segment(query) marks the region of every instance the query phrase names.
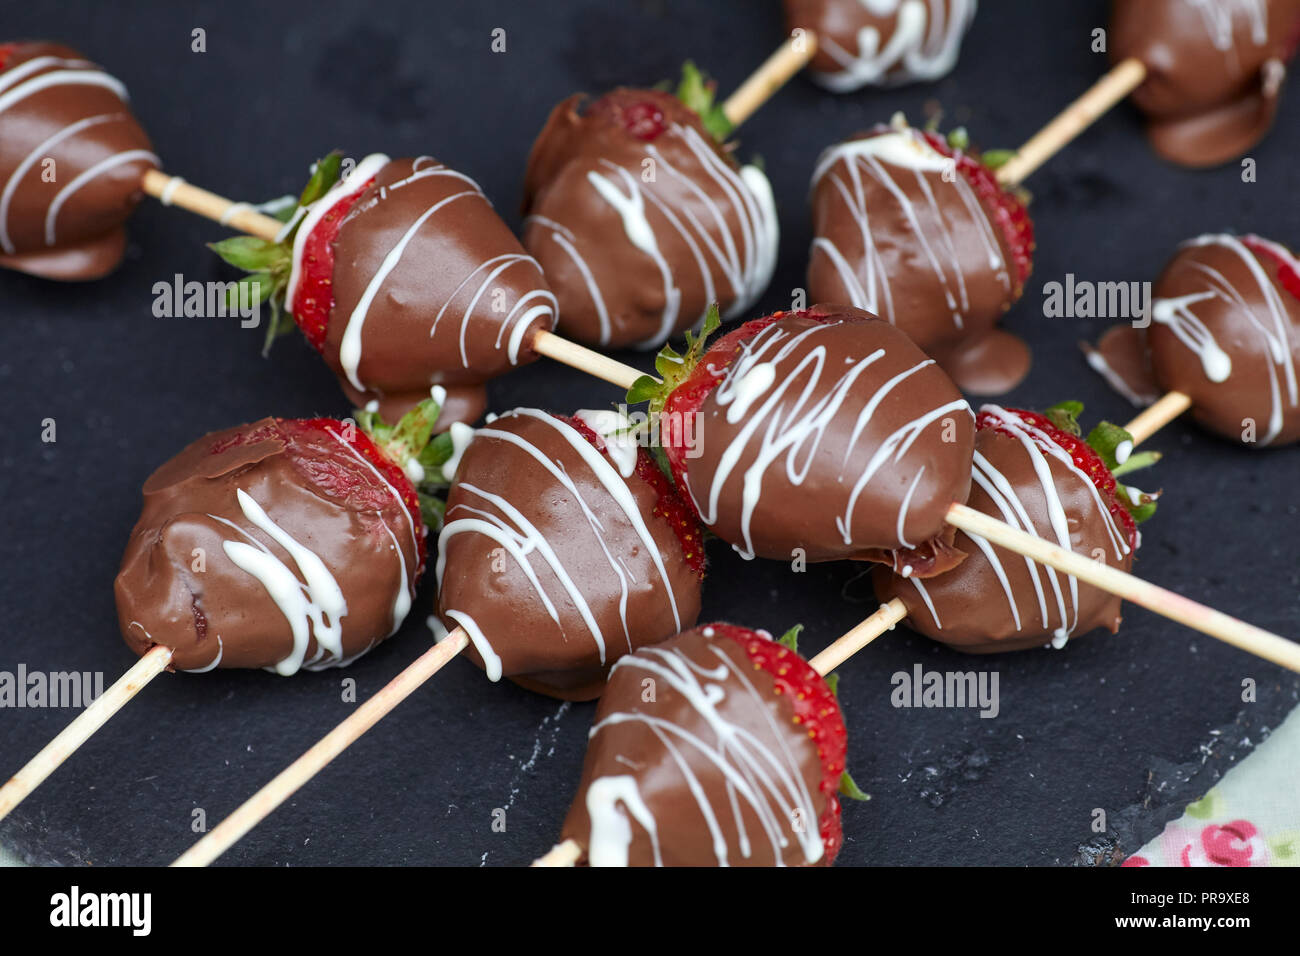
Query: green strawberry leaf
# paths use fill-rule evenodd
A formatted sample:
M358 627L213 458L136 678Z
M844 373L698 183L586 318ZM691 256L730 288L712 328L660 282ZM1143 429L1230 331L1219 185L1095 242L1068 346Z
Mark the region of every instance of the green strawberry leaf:
M1127 461L1110 470L1117 477L1123 474L1152 466L1162 458L1162 453L1155 451L1146 451L1135 454L1131 454Z
M209 244L209 248L230 265L253 274L242 280L240 285L248 288L242 292L238 287L228 295L228 304L238 304L237 295L253 296L252 301L270 306L271 316L266 328L262 352L263 356L268 354L275 340L293 330L294 324L286 310L285 296L292 267L294 238L301 221L279 243L249 236L238 236ZM288 223L305 206L317 200L338 181L343 157L337 150L313 164L311 178L299 198L275 205L273 215L277 220Z
M633 404L651 400L659 393L662 383L651 375L641 375L627 391L626 399L628 403Z
M418 460L427 473L437 475L440 483L446 484L441 479L442 468L451 458L454 453L454 442L449 433L445 432L439 434L433 438L421 453Z
M795 624L776 641L786 647L794 653L798 654L798 637L803 629L803 624Z
M675 94L680 101L699 115L703 126L719 142L724 142L734 129L734 126L727 117L721 104L716 103L716 82L711 80L689 60L683 64L682 75Z
M269 299L271 314L267 325L262 352L263 357L267 356L276 339L292 332L295 328L295 324L290 315L283 309L284 291L284 286L287 281L283 279L276 282L272 293Z
M824 679L831 691L833 695L838 696L838 687L840 679L839 674L836 672L825 676Z
M299 207L306 207L321 197L339 181L343 153L335 149L312 165L312 174L298 201Z
M1085 441L1115 477L1153 465L1162 458L1160 452L1150 451L1132 454L1133 436L1125 429L1108 421L1101 421L1086 436ZM1137 523L1145 521L1155 513L1159 492L1150 493L1117 481L1115 495L1120 504L1126 509ZM1082 404L1066 402L1054 407L1071 406L1075 415L1082 410ZM1079 434L1076 423L1074 434Z
M655 357L655 368L662 379L658 380L648 375L639 377L628 391L626 399L629 404L648 402L648 410L652 420L661 412L668 397L674 389L688 378L706 351L707 340L722 323L718 307L715 302L709 308L698 336L689 331L685 334L686 350L680 353L671 345L665 345Z
M273 280L270 273L259 273L243 277L236 282L226 292L226 303L228 311L234 311L246 303L259 304L269 298L273 288Z
M444 521L446 505L444 501L434 496L421 491L417 493L423 522L431 534L437 534L441 529Z
M950 131L947 135L946 139L949 146L954 149L964 151L969 150L971 144L968 131L965 127L957 127Z
M269 272L285 263L290 254L284 245L255 237L240 235L217 242L208 244L208 248L215 252L227 263L246 272Z
M1076 401L1062 401L1045 409L1043 413L1053 425L1062 431L1078 437L1082 433L1076 417L1083 411L1083 403Z
M846 798L857 801L866 801L871 799L870 795L860 789L849 773L846 771L841 774L839 793Z
M996 170L1002 167L1017 155L1017 150L1011 149L996 149L983 152L979 154L979 160L983 165L991 170Z
M389 458L404 468L407 461L415 460L421 467L427 469L443 463L446 459L435 461L426 458L430 447L440 439L444 439L448 445L451 441L450 436L442 434L434 438L433 429L441 409L439 403L431 397L422 401L409 411L395 424L386 423L378 412L360 408L353 413L359 427L385 452Z

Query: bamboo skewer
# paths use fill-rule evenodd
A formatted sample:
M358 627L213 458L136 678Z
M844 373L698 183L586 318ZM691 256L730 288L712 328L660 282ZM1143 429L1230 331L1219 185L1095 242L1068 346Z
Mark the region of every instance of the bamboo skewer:
M1131 434L1134 446L1147 440L1156 432L1189 410L1192 404L1191 398L1182 392L1171 391L1144 410L1124 427Z
M817 37L810 31L800 31L787 39L723 104L723 112L733 126L739 126L751 116L778 90L810 62L817 52Z
M468 638L464 630L458 627L422 655L306 752L244 803L175 861L172 866L206 866L213 862L399 704L468 646Z
M157 675L167 668L173 656L172 648L155 645L42 749L0 789L0 821L4 818Z
M953 504L947 515L948 522L966 532L979 536L1184 625L1293 671L1300 672L1300 644L1213 609L1123 571L1038 538L962 504Z
M1022 146L1012 158L997 170L997 180L1005 186L1018 185L1050 158L1140 85L1148 75L1145 65L1137 59L1130 58L1119 63Z

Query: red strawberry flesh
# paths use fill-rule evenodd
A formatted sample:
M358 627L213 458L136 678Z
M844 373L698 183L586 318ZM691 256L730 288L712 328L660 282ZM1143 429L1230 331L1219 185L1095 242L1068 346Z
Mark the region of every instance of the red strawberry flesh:
M705 567L705 554L702 530L692 508L678 494L646 449L638 448L635 475L655 491L656 501L652 514L668 522L681 546L684 559L692 571L703 578ZM605 440L578 417L555 416L574 429L601 453L609 457Z
M217 454L233 447L255 444L266 439L283 441L296 468L315 485L331 497L358 511L378 511L388 506L395 490L418 530L424 526L416 490L400 465L394 461L362 430L355 425L328 418L311 419L276 419L274 424L255 431L241 433L212 445L209 453ZM427 557L425 535L417 531L418 565L417 576L423 568ZM339 446L340 441L346 443L378 472L383 481Z
M295 288L294 301L287 306L295 321L313 347L318 351L323 351L327 335L329 319L334 303L332 281L334 265L334 244L344 220L352 208L372 182L373 177L359 190L339 200L327 194L318 201L335 203L304 239L300 276Z
M689 450L684 438L688 432L685 426L700 410L706 398L725 376L727 368L744 352L744 344L774 323L792 316L820 321L824 316L807 311L793 312L778 311L768 316L747 322L716 340L707 350L686 380L676 387L665 402L662 414L661 441L677 486L684 487Z
M926 131L917 131L934 150L955 161L957 170L976 192L986 213L1002 234L1015 266L1016 287L1013 298L1018 299L1032 271L1033 253L1035 246L1033 224L1025 205L1015 193L1005 188L998 182L995 172L978 160L975 156L954 148L941 135ZM881 124L869 131L869 137L898 133L894 126Z
M793 722L804 728L810 741L816 748L823 771L819 788L826 801L826 807L818 823L824 846L826 866L832 864L843 842L839 790L847 756L847 732L837 699L823 677L801 656L784 645L752 630L724 623L716 623L706 626L717 634L741 645L755 665L772 677L776 693L787 700L793 712Z
M1137 550L1138 532L1135 520L1118 499L1118 483L1109 469L1082 437L1073 435L1058 428L1044 416L1035 412L1007 408L1006 412L1045 434L1049 440L1069 454L1074 464L1092 480L1113 519L1126 532L1130 548ZM982 411L977 415L976 424L977 430L991 429L1016 438L993 413ZM1033 439L1041 444L1041 440L1036 434Z
M1272 244L1253 235L1242 237L1242 243L1258 256L1265 258L1276 266L1280 283L1286 291L1300 300L1300 271L1297 271L1297 260L1293 257L1289 258Z

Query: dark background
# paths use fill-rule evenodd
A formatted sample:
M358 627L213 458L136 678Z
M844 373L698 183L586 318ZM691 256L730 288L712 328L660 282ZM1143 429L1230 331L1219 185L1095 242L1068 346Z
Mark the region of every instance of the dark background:
M2 38L51 38L78 47L124 81L168 171L232 197L256 201L300 189L310 160L336 146L351 154L434 155L473 176L514 225L527 149L554 102L572 93L667 79L691 56L731 91L783 38L777 2L328 3L3 3ZM1274 728L1300 697L1300 678L1131 607L1121 634L1072 641L1068 649L969 659L899 629L841 668L852 772L874 799L846 807L844 864L1072 864L1132 852ZM130 259L109 279L78 287L0 273L0 393L4 404L0 670L94 670L111 681L133 661L117 633L111 584L148 473L200 433L261 417L348 413L330 373L296 334L260 359L261 333L222 319L157 319L150 313L155 281L232 277L202 245L225 234L217 225L147 200L131 223ZM522 864L551 847L576 784L593 705L566 706L484 678L470 663L455 661L222 859L240 864ZM427 646L431 575L403 631L350 669L286 678L240 671L161 676L0 826L0 840L34 863L166 864L190 844L193 808L215 823L347 714L339 681L353 677L364 700ZM1245 185L1236 166L1199 173L1166 166L1148 150L1137 113L1123 104L1030 180L1039 250L1025 298L1005 322L1035 345L1035 370L1007 402L1032 407L1076 396L1093 416L1125 421L1132 411L1084 366L1075 341L1099 335L1104 323L1042 318L1042 284L1055 279L1152 280L1178 241L1209 230L1254 231L1287 243L1300 241L1297 205L1300 98L1292 89L1271 136L1255 150L1259 182ZM1103 71L1103 58L1089 51L1090 30L1105 23L1104 3L991 0L983 4L954 73L935 85L831 96L799 77L744 127L741 155L762 154L782 214L782 261L761 309L786 307L807 261L807 180L819 149L902 108L916 122L934 102L987 148L1019 144ZM1300 634L1300 547L1295 489L1300 451L1242 452L1176 422L1151 443L1168 454L1144 485L1166 490L1135 569L1149 579L1282 634ZM798 576L780 563L746 563L715 542L703 614L776 630L805 623L805 651L821 648L875 607L864 578L854 565L819 565ZM982 721L973 710L894 710L889 675L920 662L928 669L998 669L1002 715ZM616 401L616 390L545 360L493 384L492 408L540 405L564 411ZM69 710L0 710L0 772L17 768L74 716ZM493 28L507 30L507 53L489 52ZM57 419L58 443L40 442L45 417ZM1090 831L1093 808L1108 812L1108 833ZM193 28L207 30L207 53L190 52ZM1245 677L1258 681L1258 703L1241 702ZM507 832L491 831L493 809L507 808Z

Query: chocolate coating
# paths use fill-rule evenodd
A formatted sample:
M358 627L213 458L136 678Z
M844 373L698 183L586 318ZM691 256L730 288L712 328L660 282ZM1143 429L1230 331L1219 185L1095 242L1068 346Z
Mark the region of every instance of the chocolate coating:
M482 382L537 357L529 345L535 332L555 326L555 301L537 263L528 256L474 181L428 157L393 160L378 155L361 161L351 175L374 181L361 192L345 216L334 241L333 296L322 354L353 402L379 401L385 418L391 422L428 395L434 384L457 390L472 421L483 410ZM321 202L335 202L353 182L351 176ZM295 272L300 271L301 242L295 247Z
M265 419L204 436L157 469L144 484L144 508L129 540L115 586L119 623L128 645L139 655L157 643L174 648L173 666L180 669L274 668L281 674L347 664L396 630L408 610L419 571L419 541L425 535L393 488L385 484L351 443L292 421Z
M1284 63L1294 54L1296 41L1300 38L1300 0L1115 0L1109 34L1111 60L1116 63L1132 57L1147 65L1148 77L1132 96L1136 104L1148 115L1150 139L1158 154L1171 161L1192 166L1216 165L1241 155L1258 142L1272 125L1286 71Z
M723 377L700 404L693 457L687 457L684 485L707 527L742 553L790 561L800 548L806 560L881 559L878 551L916 547L944 533L946 512L952 503L965 501L969 488L974 427L970 408L948 377L897 328L861 310L840 306L818 306L803 313L785 314L739 345L729 336L708 352L702 363L726 367Z
M963 174L954 174L953 160L930 145L918 129L900 128L864 135L830 147L820 156L812 181L813 240L808 271L809 296L815 301L845 302L878 315L902 329L921 349L936 359L963 389L979 395L1006 392L1023 378L1030 365L1029 349L1017 338L994 325L1020 296L1021 284L1013 252L987 204Z
M868 85L891 86L909 82L936 80L949 72L956 63L962 39L976 13L976 0L875 0L869 3L862 0L784 0L787 29L806 29L817 36L818 48L810 66L810 77L833 92L848 92Z
M1163 391L1178 390L1192 398L1194 418L1212 432L1254 447L1288 444L1300 438L1300 263L1286 248L1251 235L1242 238L1216 233L1185 242L1157 280L1153 290L1152 321L1147 334L1153 376ZM1284 287L1278 272L1285 267L1291 275L1291 289Z
M1150 324L1144 329L1127 325L1111 328L1094 347L1084 345L1090 365L1136 406L1148 405L1165 392L1176 391L1191 397L1196 421L1214 433L1253 448L1290 444L1300 439L1300 263L1286 247L1254 235L1207 234L1183 243L1154 284Z
M909 628L966 653L996 653L1052 644L1062 647L1069 638L1103 626L1115 632L1121 620L1120 598L959 530L954 544L969 555L956 569L920 582L877 567L872 574L876 592L882 602L900 598L908 609ZM1128 572L1134 558L1124 531L1110 514L1090 478L1073 465L1070 456L1024 420L994 405L980 411L993 411L1009 434L990 428L980 428L975 439L974 484L968 506L1048 540ZM1050 485L1040 479L1040 468L1050 475Z
M582 845L592 865L670 866L765 865L808 865L826 861L816 821L826 810L826 798L820 791L823 769L815 746L797 723L787 697L775 692L772 675L755 667L741 644L702 626L622 658L614 668L597 710L577 795L564 824L563 837ZM653 698L647 701L647 680L653 681Z
M738 315L754 303L770 281L777 255L777 220L770 184L756 166L737 167L703 128L697 115L671 96L657 91L618 89L583 111L581 95L569 98L556 107L534 145L526 173L524 245L538 259L560 303L560 331L580 341L601 346L651 348L701 322L709 305L716 301L726 317ZM648 139L638 138L625 127L641 109L657 111L662 130Z
M126 249L123 224L142 196L141 181L146 171L159 165L149 140L129 110L125 86L75 51L62 45L32 42L15 44L0 66L0 266L52 279L87 280L102 277L118 266Z
M671 524L656 513L657 491L636 474L625 476L575 428L559 418L534 409L516 409L479 430L465 450L448 496L437 566L439 586L438 613L446 628L464 627L473 641L466 653L494 679L505 676L530 689L568 699L590 700L600 694L609 668L621 656L692 625L700 610L701 576L689 566Z

